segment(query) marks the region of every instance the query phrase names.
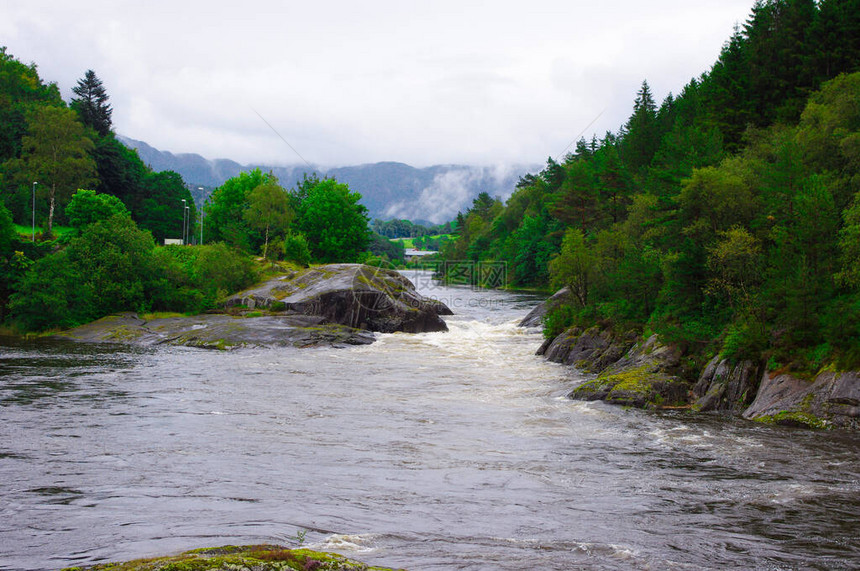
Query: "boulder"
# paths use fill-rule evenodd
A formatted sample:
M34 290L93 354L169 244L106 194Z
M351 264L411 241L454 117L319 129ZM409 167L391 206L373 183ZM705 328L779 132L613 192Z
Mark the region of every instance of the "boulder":
M743 413L743 417L760 422L816 428L839 427L843 428L860 429L860 372L837 372L827 371L819 374L812 382L787 374L778 374L764 373L757 396L751 406Z
M693 389L693 393L697 400L693 407L700 411L713 411L722 412L734 415L740 415L752 402L756 394L761 376L762 364L758 362L747 360L733 363L716 355L706 366Z
M688 384L683 380L656 370L651 370L646 366L618 371L612 374L605 373L578 386L568 394L569 398L577 400L600 400L608 403L643 408L657 408L683 406L687 401Z
M545 316L547 312L555 308L572 300L572 296L569 287L564 287L549 298L542 302L529 312L526 316L518 325L521 327L541 327Z
M599 373L622 358L635 343L636 335L632 333L621 335L616 334L609 330L600 328L595 326L584 331L577 327L572 327L544 345L538 350L537 354L544 355L549 361L574 366L586 372Z
M440 316L453 314L443 303L422 296L416 292L413 283L396 271L357 264L333 264L305 270L277 277L230 297L224 304L228 307L243 306L249 309L260 308L322 317L325 322L356 328L388 333L398 331L413 333L448 330Z
M673 373L679 369L682 353L680 349L674 346L661 344L655 335L632 346L623 357L608 366L595 378L581 384L568 394L569 398L580 400L601 400L608 403L647 408L675 407L687 404L689 388L688 382Z

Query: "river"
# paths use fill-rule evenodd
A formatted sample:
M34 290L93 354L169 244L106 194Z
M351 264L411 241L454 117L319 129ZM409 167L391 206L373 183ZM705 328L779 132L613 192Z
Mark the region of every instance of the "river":
M541 334L514 326L538 300L530 294L441 287L424 274L408 274L422 290L454 308L447 333L379 335L374 345L342 349L204 351L185 348L138 349L114 346L4 340L0 351L0 569L47 569L171 553L204 546L271 542L295 545L304 532L304 546L335 551L371 564L420 570L857 569L860 563L860 439L854 434L771 427L680 412L655 413L565 399L565 392L583 379L578 373L534 356Z

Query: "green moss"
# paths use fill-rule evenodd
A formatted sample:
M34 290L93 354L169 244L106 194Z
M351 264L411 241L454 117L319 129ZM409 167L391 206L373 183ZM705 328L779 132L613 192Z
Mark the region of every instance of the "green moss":
M130 327L126 325L122 325L113 329L105 336L105 340L130 341L137 339L143 334L143 330L137 327Z
M808 412L800 411L781 411L773 415L768 415L759 417L753 420L760 423L787 426L794 426L815 429L830 429L831 423Z
M253 311L244 315L245 318L252 318L261 317L264 315L262 311Z
M575 398L600 398L606 402L614 404L630 405L648 408L659 408L664 406L684 404L680 402L667 402L661 391L669 385L679 381L658 373L652 372L647 365L611 374L603 374L577 387L571 395Z
M645 393L651 390L651 382L655 379L655 375L649 372L647 366L627 370L603 378L614 383L614 390L619 390Z
M95 571L199 571L237 569L252 569L259 571L307 570L378 571L387 571L383 567L372 567L336 554L317 552L305 549L289 549L281 546L269 545L254 545L250 546L230 546L192 550L177 556L152 559L142 559L121 563L113 563L101 564L86 568ZM83 568L75 567L63 571L76 571Z
M149 313L146 313L139 316L141 320L148 321L152 321L150 320L169 318L184 317L185 315L181 313L171 312L153 312Z

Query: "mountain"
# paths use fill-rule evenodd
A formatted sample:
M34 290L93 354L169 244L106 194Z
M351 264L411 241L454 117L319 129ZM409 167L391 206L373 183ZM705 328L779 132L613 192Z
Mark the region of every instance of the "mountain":
M285 187L292 187L306 174L316 173L320 177L329 176L349 185L350 189L362 194L362 203L368 208L370 217L384 219L399 218L426 223L443 223L456 217L457 212L466 210L481 191L505 199L510 196L519 178L526 173L540 170L541 165L526 165L486 167L462 165L440 165L418 168L403 163L387 162L332 168L296 166L243 165L228 159L209 160L197 154L176 154L156 149L145 142L119 136L120 140L128 147L136 149L142 160L157 171L170 170L178 172L193 189L204 188L204 192L194 192L196 200L202 201L211 189L243 171L255 168L273 172Z

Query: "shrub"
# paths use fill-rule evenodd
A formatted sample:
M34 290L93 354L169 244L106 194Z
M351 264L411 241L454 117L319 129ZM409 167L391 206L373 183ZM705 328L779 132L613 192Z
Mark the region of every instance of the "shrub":
M566 305L560 305L548 310L543 320L544 327L543 332L544 337L549 339L554 338L576 323L577 312L573 307Z
M285 236L282 243L281 248L283 259L293 262L307 268L311 260L311 254L307 239L303 234L294 234L290 233Z

